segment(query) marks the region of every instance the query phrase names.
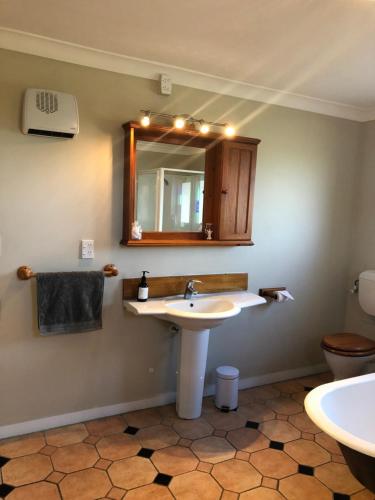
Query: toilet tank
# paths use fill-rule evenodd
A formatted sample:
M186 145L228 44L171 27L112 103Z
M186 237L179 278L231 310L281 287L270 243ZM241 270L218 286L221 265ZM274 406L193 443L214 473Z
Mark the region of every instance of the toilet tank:
M359 277L359 303L361 307L366 313L370 315L375 316L375 270L369 270L361 273Z

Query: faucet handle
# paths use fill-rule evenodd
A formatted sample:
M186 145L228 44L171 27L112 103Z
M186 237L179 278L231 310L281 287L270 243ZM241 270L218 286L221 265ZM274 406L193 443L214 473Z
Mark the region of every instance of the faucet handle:
M192 279L188 281L187 285L190 289L190 287L194 288L194 286L197 282L198 283L202 284L203 282L199 280Z

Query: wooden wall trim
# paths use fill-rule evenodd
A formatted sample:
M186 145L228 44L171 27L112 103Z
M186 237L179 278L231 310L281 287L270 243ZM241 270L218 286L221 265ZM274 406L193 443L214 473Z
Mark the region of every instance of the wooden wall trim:
M149 289L149 297L153 298L179 295L184 293L187 280L194 279L202 281L202 284L197 284L196 288L199 293L211 293L235 291L246 291L248 288L248 273L228 273L226 274L194 275L171 276L165 277L153 277L147 278ZM123 300L129 300L136 299L138 291L138 286L140 281L140 277L123 280Z

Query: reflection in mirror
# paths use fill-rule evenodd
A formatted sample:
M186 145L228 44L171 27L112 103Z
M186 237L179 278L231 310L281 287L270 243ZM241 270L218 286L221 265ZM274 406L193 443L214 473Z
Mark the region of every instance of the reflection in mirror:
M136 218L142 227L143 231L196 232L202 231L202 223L204 190L205 148L169 144L158 142L149 142L137 140L136 145Z

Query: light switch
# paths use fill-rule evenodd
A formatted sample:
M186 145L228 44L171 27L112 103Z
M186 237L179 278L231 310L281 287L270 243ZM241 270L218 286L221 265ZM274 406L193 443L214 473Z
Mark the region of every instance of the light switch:
M81 258L84 259L93 259L94 257L94 240L90 240L84 239L86 240L81 240Z
M160 91L162 95L171 95L172 93L172 81L171 77L165 74L161 74L160 77Z

